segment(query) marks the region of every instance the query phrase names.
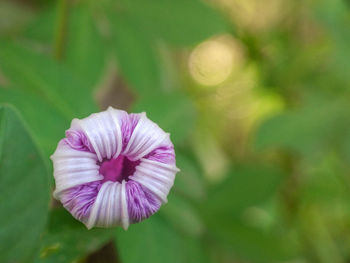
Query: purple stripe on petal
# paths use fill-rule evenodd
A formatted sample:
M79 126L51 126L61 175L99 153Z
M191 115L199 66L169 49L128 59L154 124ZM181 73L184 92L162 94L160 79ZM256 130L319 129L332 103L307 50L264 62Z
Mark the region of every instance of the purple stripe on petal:
M85 223L87 222L90 212L92 206L95 201L96 197L101 186L101 181L96 181L98 182L93 182L86 184L74 187L67 190L61 195L61 201L64 207L69 211L70 211L75 218Z
M82 151L87 151L94 152L93 149L84 133L81 131L76 130L72 129L70 129L65 132L66 137L65 141L71 148Z
M163 163L171 164L175 164L175 154L173 146L172 145L170 146L165 146L159 147L154 150L146 156L143 158L156 161Z
M140 114L125 114L127 115L123 115L121 121L121 128L123 139L123 150L124 150L128 143L135 128L137 124L140 119Z
M147 218L153 214L158 211L161 205L161 201L156 198L150 191L138 183L131 180L127 182L126 187L127 198L129 218L131 223L139 222Z

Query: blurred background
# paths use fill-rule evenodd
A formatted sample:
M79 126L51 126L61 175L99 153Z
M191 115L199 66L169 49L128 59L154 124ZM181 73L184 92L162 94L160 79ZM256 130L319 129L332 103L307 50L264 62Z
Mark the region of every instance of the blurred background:
M104 0L96 1L0 0L0 159L0 262L41 262L202 263L306 263L310 262L333 263L350 263L350 106L350 2L345 0L205 0ZM82 118L109 106L133 112L146 111L148 116L170 134L176 150L177 165L181 170L169 195L169 203L163 206L157 214L139 224L131 225L128 231L120 229L94 229L89 231L52 199L51 192L54 186L50 156L73 118Z

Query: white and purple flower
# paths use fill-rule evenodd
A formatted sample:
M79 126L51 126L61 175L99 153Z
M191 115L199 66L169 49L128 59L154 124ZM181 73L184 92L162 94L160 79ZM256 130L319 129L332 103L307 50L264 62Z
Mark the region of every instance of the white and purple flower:
M121 226L126 230L130 223L137 223L147 218L159 210L160 206L167 201L167 196L174 182L175 174L179 171L175 163L175 154L173 145L169 137L169 133L165 133L159 126L147 118L145 113L137 114L128 114L127 112L109 107L106 111L93 114L83 119L73 119L71 126L66 132L66 137L59 142L56 150L51 158L54 165L54 174L56 185L54 195L73 216L85 224L89 229L95 226L104 227Z

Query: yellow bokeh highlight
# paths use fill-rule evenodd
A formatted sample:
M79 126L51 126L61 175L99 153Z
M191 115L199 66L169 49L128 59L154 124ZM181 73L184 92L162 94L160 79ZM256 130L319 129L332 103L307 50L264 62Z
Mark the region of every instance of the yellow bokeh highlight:
M227 80L231 74L233 72L242 65L243 57L243 50L239 43L229 36L224 35L218 38L206 41L198 45L191 53L189 59L189 71L194 80L200 84L206 86L215 86L220 84Z

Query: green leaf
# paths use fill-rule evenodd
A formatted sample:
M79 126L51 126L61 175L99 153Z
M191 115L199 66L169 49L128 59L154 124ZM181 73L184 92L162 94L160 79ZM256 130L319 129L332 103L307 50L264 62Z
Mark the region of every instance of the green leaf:
M213 238L215 243L226 249L237 257L244 260L249 260L249 262L261 263L272 262L283 262L292 258L295 252L286 235L268 232L268 233L247 224L236 218L222 215L219 218L213 213L211 219L206 218L209 229L208 231Z
M28 24L23 33L24 37L29 39L34 40L46 45L52 45L54 40L55 29L55 25L57 14L57 4L53 3L49 3L46 7L41 9L35 17L32 22Z
M46 222L49 204L49 193L48 170L27 128L23 123L17 112L12 107L6 106L0 106L0 211L0 224L3 226L0 231L0 262L30 262L39 247L40 236L44 228Z
M184 141L190 134L194 126L195 114L194 106L191 100L180 92L165 93L148 94L148 96L143 96L133 107L133 112L141 112L145 111L150 119L158 124L161 128L167 132L170 132L172 142L176 145L179 143Z
M64 130L69 127L69 120L53 107L36 95L24 90L20 90L12 87L10 88L6 88L0 87L0 103L11 103L17 107L33 132L34 137L47 156L52 154L58 142L64 135Z
M0 68L10 83L19 88L24 89L36 94L63 113L69 119L76 117L83 117L92 112L96 111L96 107L89 92L87 92L85 85L73 75L63 66L46 56L16 44L5 42L0 42Z
M347 108L347 101L340 99L333 100L328 98L315 98L318 96L312 96L312 99L305 104L302 108L292 111L288 111L278 115L264 122L258 130L255 143L257 148L260 149L271 147L284 148L298 152L308 156L314 155L314 153L320 153L328 147L328 145L335 142L344 136L349 124L348 116L349 112Z
M49 226L47 232L44 234L41 249L40 256L37 262L51 262L55 263L76 262L82 259L91 253L99 249L106 243L111 240L114 234L110 229L102 229L96 228L89 230L80 222L76 221L65 209L62 208L53 210L50 214Z
M181 236L176 230L172 228L156 214L149 219L140 223L130 226L127 232L119 228L116 234L116 238L117 248L121 258L121 262L128 263L140 262L149 263L159 263L198 262L205 262L204 252L199 240L197 239Z
M191 199L196 200L201 200L205 197L206 193L205 184L204 186L203 178L201 175L202 173L200 169L198 164L192 159L187 156L187 155L176 149L176 161L177 167L181 170L176 176L174 187L174 191Z
M117 248L120 253L121 259L124 263L141 262L163 263L166 259L166 262L183 262L183 254L178 253L181 240L175 231L168 226L164 221L157 216L152 216L152 218L140 223L130 226L127 232L118 228L116 236Z
M199 215L193 206L183 198L180 197L173 194L168 195L168 203L161 208L160 213L164 218L176 228L183 233L190 236L199 236L203 233L204 229L204 225Z
M64 49L64 54L62 62L65 65L81 79L83 79L87 89L87 92L91 92L101 78L104 68L104 44L101 36L98 31L94 20L92 16L92 11L86 3L82 3L77 5L71 5L68 12ZM27 38L34 40L47 45L52 46L54 39L54 35L57 17L57 4L53 4L41 11L34 21L29 25L24 33Z
M310 162L306 164L307 168L304 169L303 182L297 194L303 204L310 204L314 205L316 204L327 207L328 206L334 209L334 204L349 203L350 194L348 190L349 186L346 177L348 176L341 171L342 162L336 154L333 153L328 155L322 156L323 158L314 163Z
M271 166L255 164L254 166L241 166L237 167L230 172L225 180L220 184L212 188L208 195L208 199L203 208L206 211L210 211L210 213L219 213L227 211L234 213L239 212L243 209L251 206L255 206L261 204L273 196L276 192L280 183L284 177L284 174L277 168Z
M200 0L180 0L176 1L168 0L123 0L121 5L123 12L129 13L130 17L139 23L143 30L147 31L149 33L155 38L159 38L175 45L185 45L194 44L199 42L216 34L227 32L227 27L225 19L215 10Z
M314 15L322 27L322 29L326 34L327 41L331 42L331 47L327 56L329 65L326 65L329 72L328 73L347 83L345 86L348 87L350 82L350 78L347 69L350 65L350 57L348 51L348 47L350 44L350 33L348 29L350 25L348 5L346 1L338 0L330 1L322 0L313 4L312 8ZM327 84L329 83L329 78L326 78Z
M91 13L88 7L83 5L79 5L71 10L68 22L68 33L67 35L64 53L64 63L75 73L84 80L87 86L86 92L91 92L91 89L95 87L97 83L101 78L104 68L104 45L101 36L97 30L96 26Z
M253 163L255 165L241 165L232 170L221 184L213 186L209 191L207 201L201 204L200 209L202 219L206 225L208 234L214 239L211 241L233 254L237 258L254 262L279 262L288 259L294 252L293 247L289 245L289 240L285 232L278 233L278 228L270 227L270 230L262 228L260 224L258 226L255 215L249 214L249 208L258 209L268 202L275 196L281 181L285 175L278 169L271 166Z
M119 69L121 73L132 88L140 94L154 93L161 89L160 69L158 63L159 57L155 49L154 45L141 29L139 29L133 22L133 21L124 16L109 15L110 20L113 40L113 49L116 55Z

